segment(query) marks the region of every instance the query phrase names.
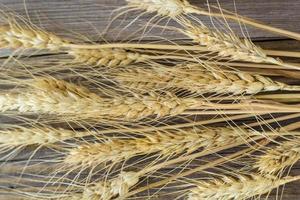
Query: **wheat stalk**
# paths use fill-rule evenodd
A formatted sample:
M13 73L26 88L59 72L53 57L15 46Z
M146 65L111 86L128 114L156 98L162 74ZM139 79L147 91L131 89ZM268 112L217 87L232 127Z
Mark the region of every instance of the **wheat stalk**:
M281 90L296 91L300 90L300 86L292 86L279 82L274 81L269 78L259 75L254 75L244 72L222 72L215 70L208 70L196 64L189 64L182 67L168 68L153 68L149 69L143 68L128 68L115 71L117 72L112 72L113 78L126 87L135 90L140 90L144 91L174 88L184 89L189 91L204 94L202 93L214 92L220 94L230 93L237 94L255 94L259 92L274 91Z
M48 144L74 138L79 137L87 136L92 134L92 132L88 131L84 131L76 132L76 131L59 128L58 129L47 127L29 128L23 127L19 127L17 128L11 128L3 130L0 130L0 138L1 144L5 145L14 146L22 145L43 144Z
M147 57L142 54L135 52L130 52L123 49L76 49L72 48L67 52L74 57L75 61L76 62L94 66L105 66L110 67L125 66L136 63L143 62L147 60Z
M90 166L96 166L105 163L112 162L116 163L125 160L129 159L135 156L155 153L159 153L162 157L166 157L183 153L190 153L200 148L205 148L203 149L212 148L232 143L235 141L237 142L242 139L241 133L243 135L247 133L250 135L253 132L239 129L220 127L218 128L201 129L199 128L191 128L175 130L161 131L146 133L143 138L129 139L111 139L103 143L90 144L86 145L82 145L75 149L71 149L64 161L65 164L75 166L81 165L85 167Z
M14 20L7 25L0 26L0 46L5 48L20 49L27 49L31 48L38 49L42 49L57 50L63 47L63 45L70 43L68 41L57 36L53 34L37 28L35 28L28 26L22 26L19 24Z
M280 186L290 182L295 181L299 179L299 177L285 177L281 179L271 176L264 176L257 174L251 174L247 175L239 174L235 177L224 176L222 179L215 179L207 181L200 181L195 184L196 186L190 190L190 191L187 195L187 200L207 200L211 199L218 200L230 199L239 200L244 200L253 197L262 195L270 192L274 189Z
M294 165L300 158L300 145L298 141L297 142L298 138L297 137L293 139L295 140L287 141L276 147L272 149L270 149L264 154L259 157L255 164L255 167L257 167L261 173L266 174L274 174L278 172L280 172L290 166Z

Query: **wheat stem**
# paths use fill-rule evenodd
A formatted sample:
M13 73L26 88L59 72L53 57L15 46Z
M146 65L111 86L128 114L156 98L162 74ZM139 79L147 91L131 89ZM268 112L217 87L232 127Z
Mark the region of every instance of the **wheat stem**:
M65 44L64 47L74 49L112 49L116 48L133 49L147 49L168 50L176 50L195 51L200 51L205 52L209 51L207 47L202 46L184 45L178 45L158 44L154 44L134 43L110 43L108 44ZM300 58L300 53L298 52L285 51L267 50L261 50L265 53L271 56L273 55L276 56L281 56L286 57L284 56Z

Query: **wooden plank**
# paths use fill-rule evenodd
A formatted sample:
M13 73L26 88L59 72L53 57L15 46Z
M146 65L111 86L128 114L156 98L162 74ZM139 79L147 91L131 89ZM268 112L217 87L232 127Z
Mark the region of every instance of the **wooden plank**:
M26 8L32 22L61 35L75 35L70 31L87 36L93 40L99 39L98 32L102 32L108 23L109 17L113 10L118 8L124 4L124 0L70 0L66 1L56 0L47 1L33 0L0 0L1 4L13 11L24 16ZM299 10L300 6L300 1L294 0L274 0L270 1L252 0L244 0L242 1L236 1L236 8L239 14L258 20L270 25L296 32L300 32L299 20L300 16ZM122 40L150 20L148 15L144 15L128 29L124 31L120 32L121 27L116 27L112 30L113 34L107 34L104 39L113 40ZM255 39L262 38L276 38L278 36L251 28L249 31L250 36ZM119 25L123 19L125 25L130 23L137 15L131 12L129 15L121 18L114 24ZM223 8L233 11L235 10L233 0L224 0L220 3ZM171 31L166 31L164 35L157 31L157 35L170 39L183 37ZM198 6L205 7L206 0L193 0L191 3ZM236 31L240 30L239 25L233 25L232 29ZM200 16L198 17L205 22L208 22L208 18ZM211 1L211 4L216 4L216 1ZM116 37L117 33L121 34ZM23 5L25 1L26 6Z

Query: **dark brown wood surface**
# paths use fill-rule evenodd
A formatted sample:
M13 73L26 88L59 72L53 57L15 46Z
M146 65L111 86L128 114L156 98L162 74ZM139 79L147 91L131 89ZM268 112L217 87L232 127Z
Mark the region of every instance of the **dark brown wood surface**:
M61 35L81 35L86 36L91 40L99 40L99 33L102 33L108 23L111 14L113 10L125 5L123 0L0 0L1 7L5 10L9 10L26 17L28 20L27 13L31 22L48 30ZM258 20L270 25L296 32L300 32L300 0L271 0L267 1L257 0L236 0L235 5L233 0L223 0L219 2L223 8L234 11L236 6L237 12L242 15ZM293 50L300 51L300 43L288 40L280 36L265 32L257 29L249 28L248 31L252 39L258 41L260 45L267 49ZM21 168L28 155L24 154L13 160L8 161L6 165L0 165L0 189L12 186L8 181L17 169ZM116 37L116 34L108 34L104 35L106 40L123 40L130 34L143 25L146 21L150 19L151 15L143 15L140 19L131 26ZM300 200L300 181L286 185L282 200ZM124 24L128 24L134 19L136 15L131 14L121 17L115 24L119 24L124 19ZM15 196L0 190L0 200L16 199ZM170 39L180 38L181 36L167 30L163 37ZM191 0L192 4L204 7L207 0ZM294 166L293 174L300 174L300 165ZM119 33L121 28L113 26L111 30L115 33ZM236 25L232 25L233 30L240 33L240 27ZM269 199L277 199L276 194L272 194ZM214 5L217 1L209 1ZM203 17L204 22L209 19ZM42 168L40 165L37 170ZM162 197L159 199L168 199Z

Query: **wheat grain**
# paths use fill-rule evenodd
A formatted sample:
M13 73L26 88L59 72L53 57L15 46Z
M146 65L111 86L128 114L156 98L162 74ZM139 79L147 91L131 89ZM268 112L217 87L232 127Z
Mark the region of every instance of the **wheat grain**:
M154 68L150 69L142 68L130 68L122 69L111 73L113 74L113 78L126 87L135 90L140 90L144 91L174 88L184 89L189 91L204 94L202 93L214 92L220 94L230 93L235 94L254 94L261 92L283 90L300 90L300 86L292 86L279 82L274 81L269 78L259 75L254 75L244 72L224 72L209 70L205 69L199 65L188 64L182 67L168 68Z
M23 49L27 49L31 48L38 49L42 49L57 50L63 47L63 45L68 44L69 42L53 34L40 29L27 26L21 26L14 21L10 23L8 24L10 25L5 25L0 27L0 45L2 48Z
M147 58L141 54L140 53L127 51L123 49L76 49L72 48L67 52L74 57L76 62L89 65L96 66L105 66L110 67L125 66L136 63L143 62L147 60Z
M83 192L84 193L78 194L74 194L69 197L59 199L61 200L109 200L119 195L122 196L128 193L129 189L133 186L138 183L139 179L135 172L121 172L118 177L115 178L111 180L106 181L102 181L86 187Z
M129 139L111 139L104 143L91 144L87 145L82 145L75 149L71 149L64 161L65 165L80 166L96 166L103 163L118 162L129 159L135 156L154 153L158 153L164 157L181 154L182 153L190 153L200 148L212 148L236 142L242 139L242 135L247 133L251 135L251 132L240 129L226 128L219 127L221 128L212 128L206 129L192 128L169 131L148 133L147 132L143 138Z
M227 199L240 200L244 200L253 197L262 195L270 192L274 189L282 185L299 179L295 177L287 177L280 179L275 178L277 177L269 176L264 176L256 174L250 174L248 175L240 174L235 177L224 176L224 178L220 179L216 179L208 181L203 181L197 182L195 187L191 189L187 196L187 200L223 200Z
M255 167L257 167L261 173L266 174L274 174L278 172L280 172L289 166L291 166L295 164L300 158L300 146L299 142L297 142L298 138L295 138L295 140L287 141L278 146L273 149L268 150L266 153L259 157L256 163L255 162Z
M46 127L30 128L23 127L19 127L17 128L13 128L2 130L0 130L0 138L1 144L5 145L14 146L23 145L42 144L46 144L53 143L73 138L86 136L92 134L92 132L88 131L77 132L72 130L62 129L60 128L58 129Z

